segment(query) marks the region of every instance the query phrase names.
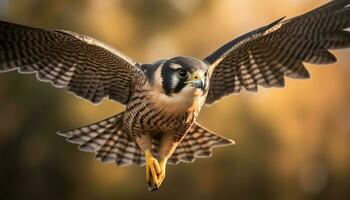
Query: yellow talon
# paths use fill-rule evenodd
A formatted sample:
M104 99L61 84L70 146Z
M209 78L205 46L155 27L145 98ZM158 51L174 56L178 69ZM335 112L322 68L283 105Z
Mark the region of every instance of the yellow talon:
M158 176L158 183L157 187L159 188L162 183L163 182L165 178L166 166L167 161L165 160L161 160L160 163L160 174Z
M152 154L148 149L146 152L145 150L146 166L146 180L149 186L148 188L151 192L152 191L159 189L159 182L158 177L160 173L161 175L161 169L157 160L157 159L154 158Z
M167 160L161 160L159 164L157 160L158 159L155 159L151 152L148 149L146 152L145 150L146 166L146 180L148 184L148 190L153 191L158 190L163 181L164 181L165 177L166 166Z

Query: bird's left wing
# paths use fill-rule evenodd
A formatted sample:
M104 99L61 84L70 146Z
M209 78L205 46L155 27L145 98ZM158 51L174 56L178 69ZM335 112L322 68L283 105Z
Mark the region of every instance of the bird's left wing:
M226 44L222 47L206 58L204 60L211 65L210 70L211 70L210 89L206 100L206 104L210 104L225 96L240 92L243 87L248 91L257 91L259 85L265 87L284 87L284 76L302 79L309 78L309 72L304 68L303 62L318 64L326 64L336 62L336 58L328 50L350 47L350 33L344 30L350 27L350 0L334 0L308 13L283 22L283 18L276 21L266 26L251 32L236 39Z
M0 72L16 70L23 73L37 73L37 78L42 81L46 81L57 87L67 87L69 91L77 95L94 103L98 103L105 97L119 102L123 104L127 103L132 93L134 81L139 79L143 74L139 68L137 63L125 55L113 48L97 40L90 37L67 31L57 30L53 31L0 21Z

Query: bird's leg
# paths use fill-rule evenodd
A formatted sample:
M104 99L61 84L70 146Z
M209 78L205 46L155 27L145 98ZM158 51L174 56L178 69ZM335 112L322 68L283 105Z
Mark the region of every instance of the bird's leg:
M152 191L157 190L159 187L159 181L158 177L160 173L161 175L161 169L157 159L155 159L150 150L146 150L145 152L146 164L146 180L149 186L148 189Z
M160 172L158 178L158 184L157 187L158 185L158 189L164 180L165 178L166 169L166 165L168 158L164 159L166 158L162 159L161 159L159 163L160 167Z
M171 156L175 150L178 144L179 144L179 140L177 140L173 138L173 134L168 134L163 136L159 152L160 162L160 173L158 176L158 189L160 186L165 179L166 165L168 160Z
M159 171L161 170L158 161L153 155L151 152L152 145L152 141L151 137L147 134L136 137L136 142L143 151L144 151L146 164L146 180L148 184L148 189L151 191L157 190L159 188L158 185L158 177L161 172Z

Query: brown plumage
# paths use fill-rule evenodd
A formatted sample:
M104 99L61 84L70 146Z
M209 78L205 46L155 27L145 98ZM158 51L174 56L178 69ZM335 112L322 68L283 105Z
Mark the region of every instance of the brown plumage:
M104 163L114 162L120 166L133 165L146 165L146 178L151 190L158 189L165 177L166 164L176 164L180 162L192 162L197 158L211 156L213 147L233 144L233 141L217 135L196 123L196 119L203 105L212 103L227 95L239 92L243 88L249 91L257 91L259 85L265 87L284 87L284 76L295 78L308 78L309 74L302 63L326 64L335 62L336 58L328 50L350 47L350 34L345 29L350 27L350 0L335 0L304 15L285 21L281 19L261 28L246 34L226 44L202 61L191 57L177 57L167 60L162 60L149 64L140 64L113 48L93 38L68 31L34 28L7 22L0 22L0 72L16 70L22 73L36 73L38 80L49 82L56 87L67 87L70 92L94 103L99 103L104 97L120 102L126 106L125 111L102 121L70 131L58 132L70 142L79 144L81 150L96 153L96 159Z

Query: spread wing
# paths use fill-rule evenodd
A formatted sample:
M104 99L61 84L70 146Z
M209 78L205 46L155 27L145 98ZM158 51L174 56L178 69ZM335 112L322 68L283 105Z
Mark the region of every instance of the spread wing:
M101 42L90 37L67 31L55 30L52 31L38 28L34 28L7 22L0 21L0 72L16 70L23 73L36 73L39 80L48 82L57 87L67 87L69 91L94 103L98 103L105 97L126 104L132 92L134 81L138 79L142 74L138 67L138 64L125 55Z
M336 62L335 56L330 53L329 50L350 47L350 33L343 29L350 28L350 0L333 0L327 4L298 17L284 21L280 19L266 26L246 34L226 44L205 59L211 66L212 71L208 96L206 100L206 104L210 104L225 96L240 92L243 87L248 91L258 91L258 85L265 87L284 87L284 76L302 79L309 78L309 74L302 63L305 62L316 64L326 64Z

